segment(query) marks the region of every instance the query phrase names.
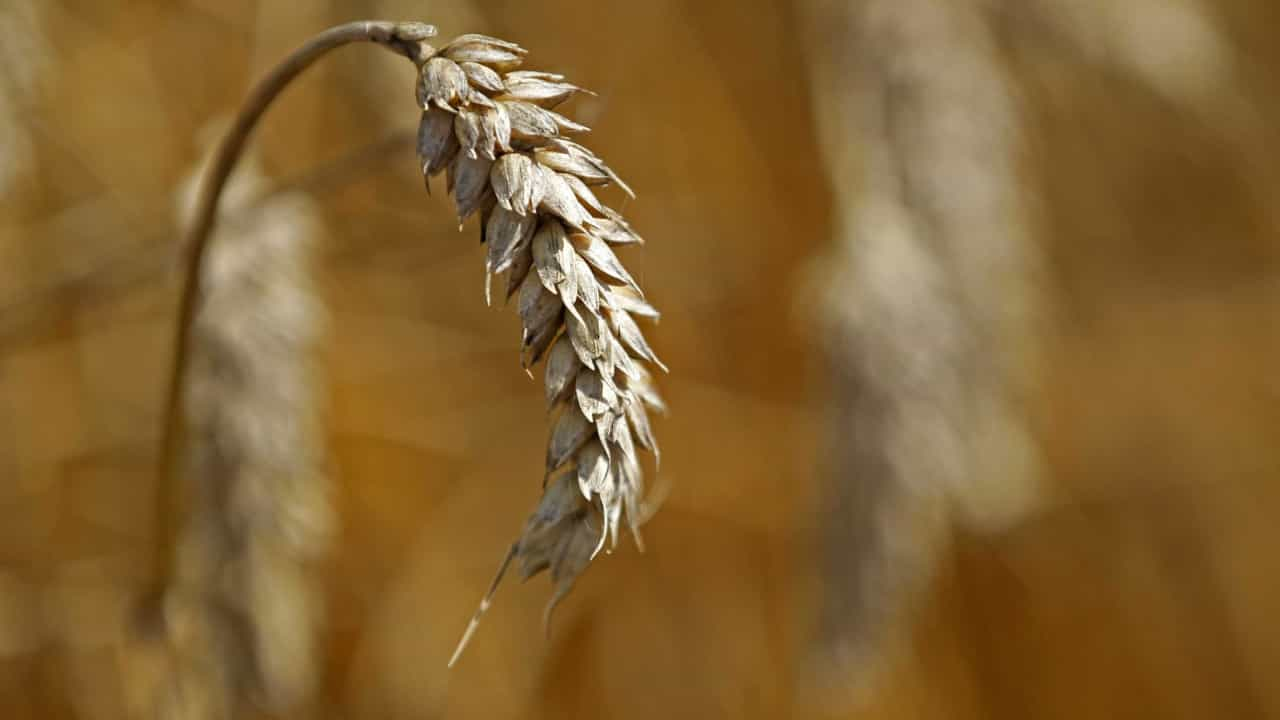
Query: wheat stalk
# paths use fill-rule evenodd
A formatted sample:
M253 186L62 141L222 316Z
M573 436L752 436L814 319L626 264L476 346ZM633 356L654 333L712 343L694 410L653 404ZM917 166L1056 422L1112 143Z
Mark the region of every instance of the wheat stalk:
M511 559L517 560L526 579L547 569L556 587L543 622L625 520L635 536L656 505L646 499L637 447L658 452L645 408L664 409L645 364L661 365L635 319L659 317L611 248L643 242L621 216L598 200L590 187L622 183L606 163L565 135L588 130L552 109L581 90L556 75L518 70L527 51L512 43L480 35L463 35L437 51L426 42L436 31L425 24L363 21L335 27L314 37L284 60L256 87L213 156L187 241L189 255L161 457L161 488L171 488L182 450L196 485L195 506L176 557L163 559L165 626L176 652L169 689L190 696L161 710L165 717L225 717L234 715L253 687L278 704L293 702L307 689L308 607L286 607L260 595L277 579L307 597L294 555L323 543L297 541L297 535L318 538L325 524L295 517L300 508L324 506L310 501L299 479L316 476L320 452L313 432L306 370L312 335L303 259L271 243L242 243L205 262L223 188L257 122L284 87L327 51L354 42L376 43L416 63L417 95L422 114L417 143L425 177L445 171L460 223L478 212L486 250L486 298L494 274L506 273L506 298L516 295L523 326L522 363L527 370L545 356L546 403L556 414L544 463L544 495L512 547L451 661L463 650ZM173 501L162 493L157 508L165 518ZM275 304L254 303L276 291Z
M836 699L867 692L905 644L910 619L932 577L950 520L985 529L1011 524L1036 502L1036 456L1017 401L1032 369L1029 342L1035 305L1033 277L1039 260L1028 238L1017 168L1022 119L1012 86L978 3L937 0L879 0L851 5L812 0L811 62L833 190L839 200L835 251L823 262L823 329L830 365L829 435L819 542L821 597L809 680ZM859 139L860 153L842 152L852 135Z
M310 563L327 548L331 522L314 379L314 357L323 324L308 265L319 232L315 209L297 193L272 197L220 234L201 270L201 302L191 328L193 350L186 388L185 419L193 439L182 466L191 483L191 510L178 541L172 585L162 606L175 666L159 699L164 717L222 717L233 715L238 696L251 693L272 707L289 707L308 695L314 684L314 628L319 599L309 580ZM262 181L252 172L239 175L231 193L246 199Z

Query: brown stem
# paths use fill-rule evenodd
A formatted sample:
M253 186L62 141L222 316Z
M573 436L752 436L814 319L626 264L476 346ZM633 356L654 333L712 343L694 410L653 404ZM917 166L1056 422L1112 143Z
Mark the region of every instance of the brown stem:
M198 197L195 218L183 245L187 254L166 406L163 420L157 482L157 532L162 546L156 557L155 576L162 590L171 570L171 553L175 543L172 518L180 442L183 435L183 402L190 350L190 330L200 296L201 269L216 222L219 201L225 185L257 123L274 100L297 76L330 50L354 42L373 42L421 64L427 51L422 41L435 35L435 28L424 24L381 21L358 21L333 27L314 36L279 63L255 87L239 111L232 126L219 145Z

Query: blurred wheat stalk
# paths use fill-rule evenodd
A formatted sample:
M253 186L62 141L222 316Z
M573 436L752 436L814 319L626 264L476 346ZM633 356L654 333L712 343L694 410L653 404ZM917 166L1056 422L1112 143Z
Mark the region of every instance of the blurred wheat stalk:
M323 327L322 311L312 286L309 262L322 233L318 211L302 193L281 194L245 212L264 183L256 164L244 169L229 187L225 211L238 213L210 245L200 274L201 302L190 329L192 349L185 390L185 419L190 439L185 449L183 475L190 479L188 509L172 563L172 580L162 610L175 665L160 702L166 717L225 717L235 715L237 696L251 691L273 706L288 707L307 695L314 682L314 626L320 610L309 567L327 548L331 524L319 406L315 386L315 352ZM180 199L180 212L190 214L200 171L191 176Z
M0 48L0 148L5 149L0 155L0 197L4 194L15 179L30 167L33 157L33 143L24 113L26 103L38 92L42 76L48 72L52 57L51 45L45 33L39 5L25 0L13 0L0 7L0 30L8 40Z
M545 461L544 496L503 562L494 587L513 558L526 578L548 569L555 585L547 616L624 520L635 535L653 508L646 496L637 448L658 452L645 408L664 409L645 363L662 367L635 319L659 317L611 248L643 242L622 217L597 199L591 187L614 183L631 192L599 157L563 135L588 130L552 109L582 90L555 74L517 70L527 51L512 43L480 35L463 35L437 51L426 42L436 30L420 23L357 22L333 28L315 37L275 68L253 92L212 159L196 202L189 240L190 264L182 310L163 456L162 487L180 473L191 480L191 503L175 556L163 561L168 580L158 609L169 655L155 702L162 718L225 718L238 716L251 700L280 711L308 699L315 685L315 594L308 581L308 566L326 545L330 525L311 357L318 338L319 310L307 269L311 232L305 222L263 220L257 233L239 227L210 243L223 189L258 119L292 79L329 50L353 42L375 42L413 61L418 68L417 96L422 112L417 145L426 179L444 170L460 223L478 212L486 258L486 299L493 274L506 273L505 296L517 296L523 326L522 355L526 370L546 355L546 405L556 412ZM457 648L461 652L493 594L491 588ZM158 510L166 516L174 501L162 496ZM231 192L252 195L241 182ZM295 219L311 214L294 208Z
M1162 94L1208 116L1229 98L1226 48L1199 0L1133 3L977 0L870 0L854 3L808 0L810 56L821 137L837 202L837 234L823 285L831 401L818 547L820 588L812 677L839 695L867 690L906 631L903 622L934 570L940 545L952 520L977 531L997 531L1019 520L1041 495L1037 453L1022 407L1037 382L1037 325L1045 320L1038 295L1042 263L1032 237L1028 180L1020 171L1024 123L1015 85L996 37L999 31L1053 41L1084 57L1130 74ZM1157 27L1171 36L1153 40Z
M1010 522L1034 499L1035 454L1019 413L1018 397L1031 363L1025 344L1036 305L1032 291L1037 264L1019 202L1017 107L988 33L974 5L933 0L888 0L852 4L814 2L815 70L824 145L831 149L829 168L838 197L837 237L824 294L831 416L819 545L821 596L813 669L819 681L841 689L865 690L889 645L901 635L902 617L932 573L951 506L989 526Z

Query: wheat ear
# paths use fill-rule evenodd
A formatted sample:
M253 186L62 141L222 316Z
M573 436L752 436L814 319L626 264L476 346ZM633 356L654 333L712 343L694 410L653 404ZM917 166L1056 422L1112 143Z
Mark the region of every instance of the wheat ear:
M547 449L545 495L501 567L514 556L525 579L548 567L556 588L545 619L607 540L613 544L624 515L638 542L644 514L644 487L636 446L658 453L645 408L663 409L644 362L666 369L643 336L636 319L659 317L611 247L642 242L622 217L599 201L590 187L613 183L631 192L605 163L581 145L563 136L588 130L552 109L582 90L554 74L518 70L526 51L515 44L479 35L464 35L450 43L423 63L417 89L422 112L417 146L425 178L444 172L461 223L474 213L480 216L481 240L487 244L485 299L489 299L492 274L506 273L505 297L516 296L523 324L522 361L526 369L546 355L545 394L548 409L557 412ZM456 662L503 574L500 570L449 664ZM593 506L599 510L599 529L592 528Z
M1017 99L979 3L935 0L876 0L853 4L813 2L812 67L837 211L838 239L827 263L824 334L830 364L828 437L820 541L821 603L809 681L830 685L827 700L861 699L904 646L912 617L936 569L949 521L954 517L981 529L1014 522L1035 501L1035 452L1017 407L1018 390L1027 366L1037 256L1028 239L1017 170L1021 122ZM856 136L860 153L840 153Z
M436 30L424 24L361 21L323 31L284 60L254 90L219 147L202 189L187 244L189 256L162 447L161 488L172 488L183 430L192 435L193 456L213 440L199 423L183 426L184 405L199 406L190 348L194 322L212 295L203 265L222 190L255 125L281 89L327 51L352 42L374 42L412 60L418 68L417 96L423 112L418 143L424 176L446 171L460 222L479 211L482 242L487 242L486 295L493 274L507 273L507 298L517 293L523 325L522 359L526 370L546 354L547 407L558 411L546 455L543 497L507 557L517 559L526 578L548 568L556 587L546 617L608 538L613 542L624 517L639 542L638 528L654 509L646 500L636 445L658 454L645 408L664 409L643 361L664 368L640 332L636 317L658 318L610 247L642 242L621 216L599 202L589 186L613 183L627 188L601 160L562 134L587 130L551 109L581 90L555 75L515 70L527 52L515 44L479 35L463 35L438 51L426 43ZM242 688L229 669L208 658L194 671L221 674L233 709ZM167 519L172 500L161 492L159 517ZM459 647L460 652L492 594L491 590ZM263 647L250 659L261 671ZM233 435L246 440L244 428L235 428ZM161 570L168 572L175 564L171 557Z
M219 234L200 275L204 290L193 322L185 420L194 439L182 463L191 491L190 511L177 543L173 581L162 607L172 665L160 697L162 717L214 717L234 715L241 695L253 694L269 707L288 708L309 695L315 683L315 631L319 613L318 593L311 582L312 562L327 549L331 526L314 358L323 324L309 265L320 230L316 211L302 194L279 195L238 216L239 221ZM262 182L253 168L237 176L231 194L240 199Z

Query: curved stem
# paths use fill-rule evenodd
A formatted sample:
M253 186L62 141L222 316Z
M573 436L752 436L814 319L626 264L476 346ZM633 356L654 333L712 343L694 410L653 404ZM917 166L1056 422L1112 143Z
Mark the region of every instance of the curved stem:
M167 396L162 428L157 483L157 530L162 546L157 555L155 577L161 590L170 571L171 548L175 545L171 516L184 421L182 416L190 350L190 330L199 301L201 269L216 222L220 197L230 175L259 121L276 97L299 75L321 57L337 47L356 42L370 42L381 45L420 64L426 50L422 41L436 34L434 27L419 23L402 23L383 21L357 21L333 27L318 34L296 49L271 70L255 87L240 109L230 129L220 143L199 193L194 221L184 241L184 247L187 253Z

